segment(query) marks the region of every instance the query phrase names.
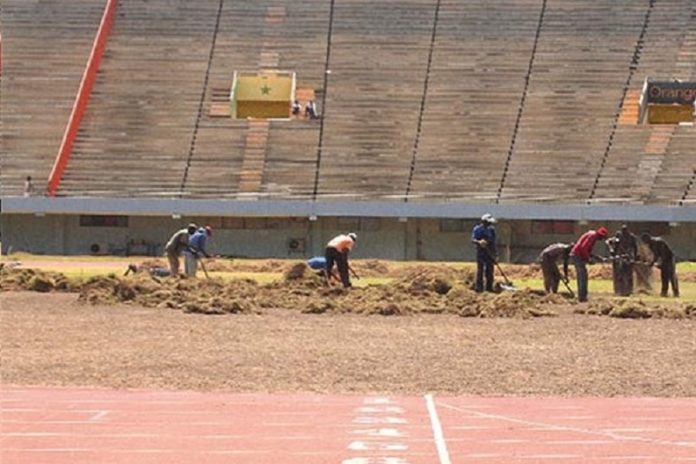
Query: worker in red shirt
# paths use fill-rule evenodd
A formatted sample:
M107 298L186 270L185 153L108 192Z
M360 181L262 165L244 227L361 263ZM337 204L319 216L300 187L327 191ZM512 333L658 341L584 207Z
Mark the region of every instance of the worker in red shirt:
M571 250L570 256L574 263L576 274L578 294L578 300L581 302L587 301L588 291L588 277L587 266L592 256L592 251L595 244L598 240L606 238L608 234L608 230L604 227L600 227L596 230L591 230L585 233L576 241Z
M335 237L328 242L325 252L326 264L325 274L328 282L330 282L329 277L332 273L334 264L335 263L338 269L342 284L346 288L351 287L349 272L348 256L354 245L357 240L357 236L354 232L347 234L342 234Z

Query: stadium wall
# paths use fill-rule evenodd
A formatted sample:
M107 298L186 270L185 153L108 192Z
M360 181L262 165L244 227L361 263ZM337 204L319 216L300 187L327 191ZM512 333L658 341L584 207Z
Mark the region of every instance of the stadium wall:
M408 217L350 216L294 216L238 214L234 215L154 214L122 214L105 211L88 211L84 213L4 212L0 218L3 254L21 251L39 254L70 255L104 254L125 255L162 255L164 244L173 232L191 222L214 225L214 233L209 249L211 253L229 256L260 258L303 258L322 253L326 242L337 233L356 231L360 240L352 257L403 260L457 261L474 259L474 250L469 241L470 231L477 221L474 217ZM571 242L587 229L604 225L614 232L624 221L614 220L587 220L502 218L498 224L499 250L502 261L531 262L545 245L559 241ZM680 260L696 260L696 222L652 221L627 221L635 233L646 231L664 237L675 250Z

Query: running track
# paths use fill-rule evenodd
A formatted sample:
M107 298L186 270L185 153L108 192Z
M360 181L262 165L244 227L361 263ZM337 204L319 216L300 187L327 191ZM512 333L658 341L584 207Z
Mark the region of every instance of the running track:
M393 464L630 463L696 463L696 399L608 398L488 398L474 397L284 394L279 395L143 391L3 386L0 391L0 463L5 464L271 464Z

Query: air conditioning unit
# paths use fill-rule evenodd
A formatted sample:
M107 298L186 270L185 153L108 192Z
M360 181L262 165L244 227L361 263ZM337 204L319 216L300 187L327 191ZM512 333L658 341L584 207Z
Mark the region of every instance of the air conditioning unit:
M108 247L106 243L98 242L94 242L96 243L92 243L89 247L89 250L91 255L107 255L108 253Z
M290 253L304 253L306 245L306 242L304 238L290 238L287 243L287 248Z

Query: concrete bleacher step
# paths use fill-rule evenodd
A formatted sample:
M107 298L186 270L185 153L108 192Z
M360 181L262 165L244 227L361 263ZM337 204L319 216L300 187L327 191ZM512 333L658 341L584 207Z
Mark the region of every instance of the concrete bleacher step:
M635 89L628 90L622 106L618 122L619 125L634 125L638 123L639 114L640 110L639 105L641 90Z
M249 127L247 133L243 162L240 174L239 189L240 193L258 193L260 190L265 162L269 132L269 121L265 119L249 119Z

